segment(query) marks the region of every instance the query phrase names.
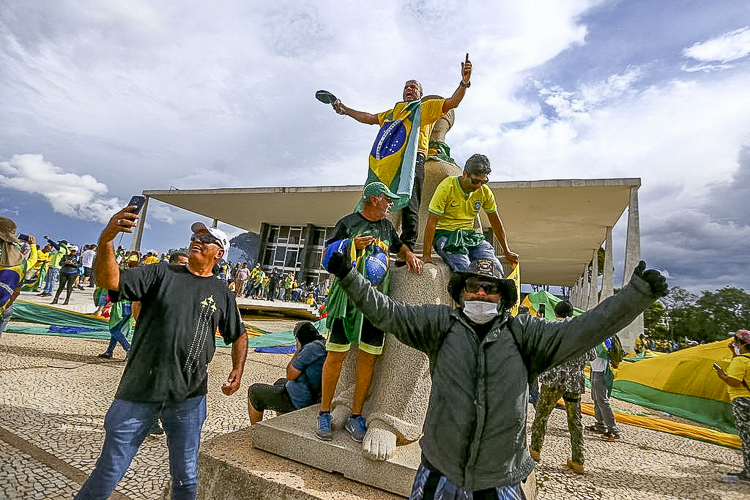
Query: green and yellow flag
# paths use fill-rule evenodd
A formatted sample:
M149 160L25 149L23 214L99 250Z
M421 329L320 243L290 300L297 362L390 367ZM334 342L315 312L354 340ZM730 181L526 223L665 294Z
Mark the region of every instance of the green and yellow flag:
M414 182L416 157L418 149L421 117L421 99L412 101L399 102L387 116L378 133L369 156L369 167L367 180L365 184L378 181L383 183L393 192L400 196L399 200L394 203L392 210L399 210L406 206L409 202Z

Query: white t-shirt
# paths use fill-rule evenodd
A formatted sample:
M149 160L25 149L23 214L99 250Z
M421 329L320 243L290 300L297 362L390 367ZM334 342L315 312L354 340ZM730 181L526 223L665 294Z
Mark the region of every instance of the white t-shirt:
M82 259L82 263L83 267L90 268L93 266L93 262L96 256L97 252L90 249L83 252L81 257Z
M609 358L603 358L597 357L592 361L590 363L591 371L596 372L603 372L605 369Z

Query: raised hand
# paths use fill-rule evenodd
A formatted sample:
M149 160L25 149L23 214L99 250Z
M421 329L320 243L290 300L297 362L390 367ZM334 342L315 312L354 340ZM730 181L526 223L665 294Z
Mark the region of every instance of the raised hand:
M668 284L666 279L658 270L652 269L646 269L646 263L641 260L634 270L633 275L642 279L648 283L652 293L658 297L664 297L669 293Z

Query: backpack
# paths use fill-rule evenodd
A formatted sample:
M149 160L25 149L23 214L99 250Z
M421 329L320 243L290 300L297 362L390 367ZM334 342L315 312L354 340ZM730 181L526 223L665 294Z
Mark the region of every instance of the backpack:
M625 353L618 335L613 335L613 336L605 340L604 344L607 347L609 359L614 366L618 365L622 362Z

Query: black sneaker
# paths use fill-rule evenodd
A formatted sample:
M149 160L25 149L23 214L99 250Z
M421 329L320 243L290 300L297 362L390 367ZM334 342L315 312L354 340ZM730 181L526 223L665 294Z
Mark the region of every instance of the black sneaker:
M585 426L585 430L591 432L599 434L604 434L605 432L606 431L596 424L591 424L593 425L589 425Z
M613 442L620 439L620 434L617 432L607 432L603 434L602 433L601 439L605 441L612 442Z
M110 354L106 352L105 352L98 355L97 356L97 357L102 358L110 359L112 358L112 354Z

